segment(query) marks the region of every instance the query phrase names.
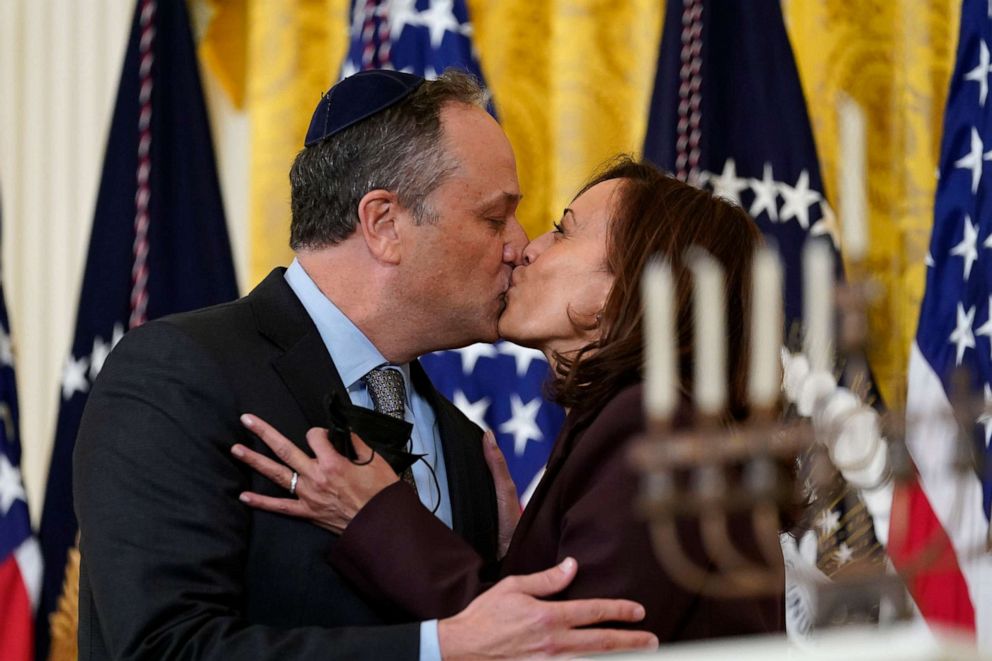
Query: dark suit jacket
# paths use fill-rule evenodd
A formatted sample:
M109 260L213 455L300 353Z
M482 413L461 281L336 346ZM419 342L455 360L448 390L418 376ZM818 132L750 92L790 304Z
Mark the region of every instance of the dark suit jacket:
M559 598L629 598L644 604L647 619L634 626L652 631L664 642L742 634L784 631L784 581L779 596L726 600L709 599L678 584L657 562L646 523L638 518L633 505L640 480L628 465L626 441L644 430L640 385L622 390L597 413L570 414L551 454L545 474L525 510L497 575L485 560L441 526L433 525L415 509L409 495L394 486L377 495L352 521L332 555L332 563L372 600L394 603L415 617L445 616L457 612L497 577L541 571L571 555L579 562L579 574ZM427 570L406 576L397 570L393 552L369 553L382 547L385 532L394 528L400 520L407 528L408 545L402 553ZM695 524L681 526L690 556L707 565ZM759 557L755 540L739 526L731 531L749 556Z
M265 659L418 658L419 626L414 620L401 625L353 591L326 562L339 537L304 521L253 510L237 500L243 489L285 497L284 491L232 459L228 451L236 441L266 453L266 447L239 425L239 414L256 413L304 448L307 428L326 425L325 396L334 389L348 397L316 328L278 268L247 297L228 304L152 322L127 334L106 362L86 405L74 455L74 495L81 536L79 651L81 659L128 658ZM497 506L481 448L481 431L432 388L421 367L413 364L413 381L434 407L443 443L455 530L464 541L486 557L495 553ZM386 546L401 546L403 539L387 536ZM408 572L416 567L400 560Z

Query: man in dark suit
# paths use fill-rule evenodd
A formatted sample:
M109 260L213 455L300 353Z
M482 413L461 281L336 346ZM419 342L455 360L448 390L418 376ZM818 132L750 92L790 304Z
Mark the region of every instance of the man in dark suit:
M404 476L422 504L487 558L494 556L497 532L495 496L480 444L481 432L435 391L415 360L422 353L496 338L496 323L513 268L527 240L514 215L520 197L512 151L503 132L484 110L482 90L468 77L449 73L435 82L390 72L364 72L337 84L321 101L291 173L293 214L290 240L297 256L288 270L277 269L245 298L220 306L152 322L129 333L110 356L89 398L76 445L74 479L81 552L79 658L367 659L428 659L497 649L509 657L531 648L538 637L564 642L576 627L608 620L636 620L642 611L632 603L591 600L564 604L534 599L561 590L575 574L574 563L502 585L472 603L460 619L446 625L452 647L439 649L436 621L391 623L391 614L362 599L326 562L338 536L301 521L247 508L237 500L243 490L275 495L293 494L302 475L278 486L252 473L229 456L234 442L262 451L261 443L238 423L248 411L274 424L303 448L307 429L328 424L328 394L412 423L409 451L422 456ZM603 651L638 639L574 637L578 651Z

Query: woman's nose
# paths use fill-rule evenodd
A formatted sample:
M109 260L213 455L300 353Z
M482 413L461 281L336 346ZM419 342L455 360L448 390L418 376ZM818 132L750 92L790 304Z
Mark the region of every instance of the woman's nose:
M528 243L523 252L523 265L529 265L535 261L546 248L549 243L553 240L549 232Z

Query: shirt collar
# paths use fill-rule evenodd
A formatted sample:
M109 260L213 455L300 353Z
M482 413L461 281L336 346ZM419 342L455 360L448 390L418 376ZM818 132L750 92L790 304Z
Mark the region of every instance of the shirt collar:
M303 305L316 327L346 388L350 390L360 385L365 375L373 369L389 363L367 337L316 285L295 258L285 273L285 279ZM403 374L409 406L410 380L410 368L408 363L393 366Z

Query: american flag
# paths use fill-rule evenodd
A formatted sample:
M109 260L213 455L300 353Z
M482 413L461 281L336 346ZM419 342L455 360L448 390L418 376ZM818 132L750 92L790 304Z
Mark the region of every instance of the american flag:
M540 479L555 438L565 416L561 408L543 398L543 387L549 376L549 366L541 352L502 341L495 344L476 344L454 351L441 352L423 357L422 361L436 387L471 419L485 429L492 429L505 456L522 502L526 503Z
M467 71L482 81L482 75L472 44L472 28L465 0L353 0L350 45L342 70L342 77L367 69L393 69L433 79L446 68L454 67Z
M68 551L74 546L77 528L72 495L72 456L76 435L91 384L97 378L107 356L126 331L148 319L232 300L238 293L197 60L186 3L136 0L100 183L72 345L63 367L58 418L39 536L46 564L36 633L39 658L47 658L49 646L49 614L55 610L62 590Z
M909 552L926 548L947 534L954 551L940 569L941 581L913 581L913 595L927 620L976 630L980 646L992 646L992 554L988 553L992 476L988 463L992 457L992 416L980 412L960 426L952 417L951 403L957 396L950 388L955 369L965 369L979 404L992 402L992 180L983 174L992 156L992 102L989 98L989 75L992 70L992 2L984 0L963 1L957 57L946 106L926 284L916 339L910 356L907 410L907 444L919 472L922 490L909 494ZM967 455L978 458L977 467L956 473L953 465L959 443L966 443Z
M423 357L422 363L436 387L470 418L485 429L492 429L505 456L522 501L526 501L539 480L564 416L562 409L543 398L543 387L549 376L548 364L540 352L505 342L493 344L475 344L458 350L441 352ZM472 43L472 28L465 0L356 0L352 7L351 42L341 76L368 69L396 69L433 79L447 68L459 68L483 79Z
M21 448L18 433L18 408L10 329L2 289L0 285L0 615L0 659L12 661L28 661L34 657L33 614L39 599L42 567L40 550L32 533L27 502L20 471Z

